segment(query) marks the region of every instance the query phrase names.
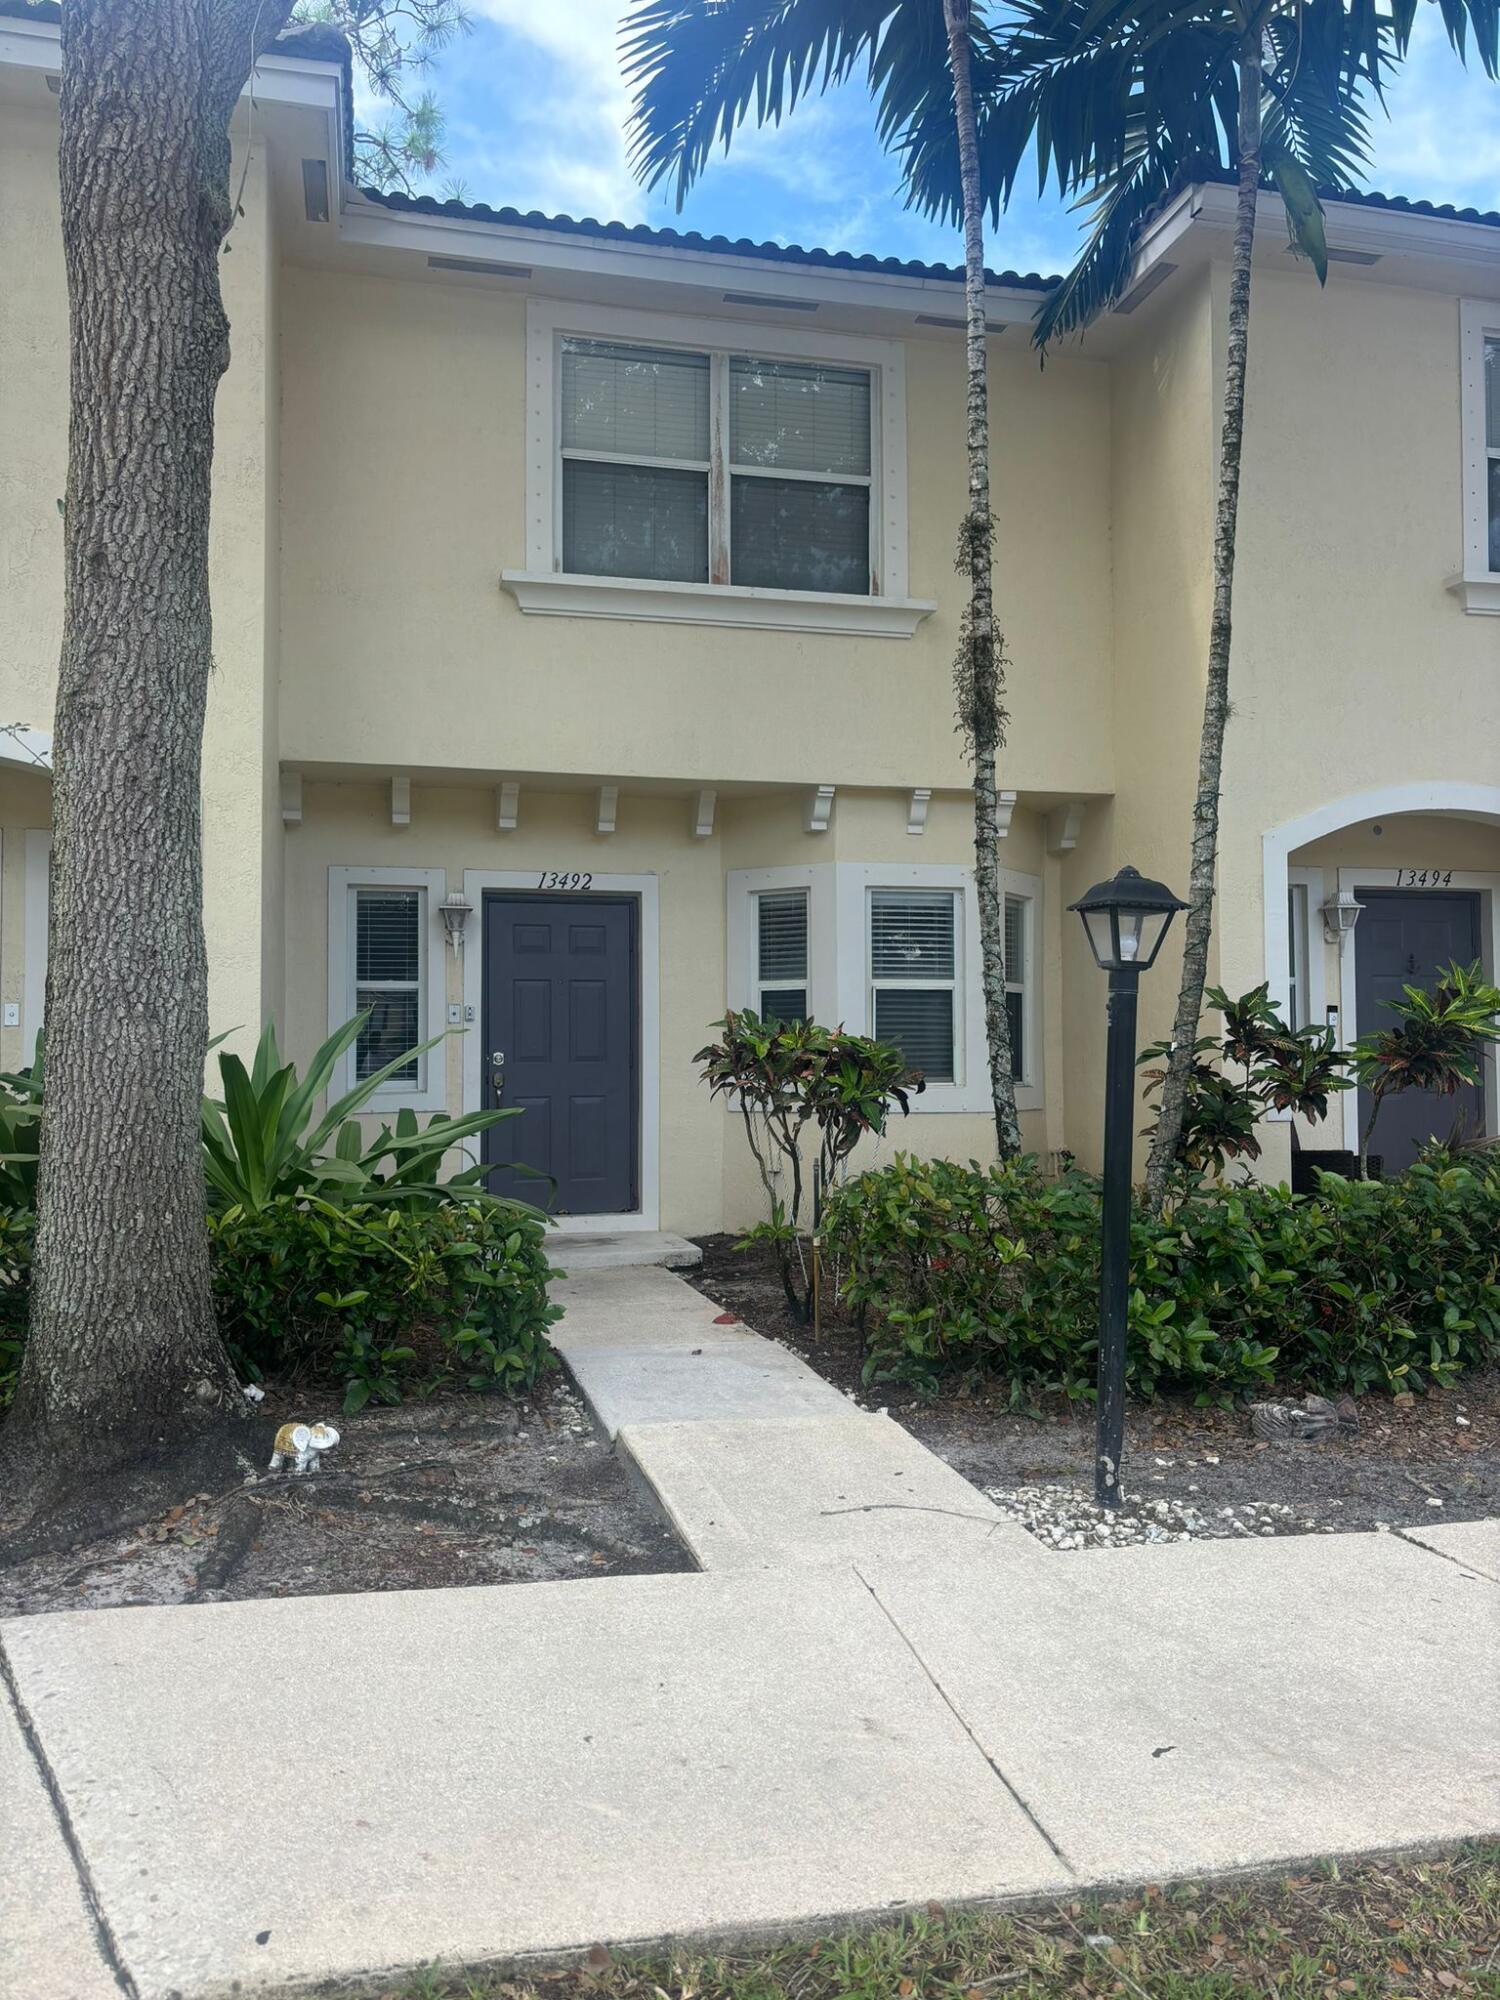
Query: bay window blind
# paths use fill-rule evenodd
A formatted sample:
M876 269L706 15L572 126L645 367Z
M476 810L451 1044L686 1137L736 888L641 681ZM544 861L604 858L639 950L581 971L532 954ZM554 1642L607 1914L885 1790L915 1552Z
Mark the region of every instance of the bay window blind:
M875 889L870 892L870 969L875 1037L899 1047L908 1063L921 1070L929 1082L953 1082L956 1075L957 986L956 945L957 898L953 892Z
M1009 1026L1012 1060L1012 1076L1019 1080L1028 1076L1029 1051L1026 1046L1027 1006L1026 900L1020 897L1006 896L1004 911L1004 943L1005 1001Z
M763 892L756 897L757 1009L762 1021L796 1022L808 1019L808 894L804 889L784 892Z
M1500 335L1486 335L1484 345L1486 471L1488 486L1488 531L1489 569L1500 573Z
M568 337L561 347L562 566L571 573L749 586L866 595L872 591L873 377L867 369Z
M355 1076L362 1081L425 1039L421 1014L422 943L421 918L423 891L413 888L362 888L354 890L354 1006L356 1011L372 1010L355 1046ZM413 1053L409 1062L394 1074L391 1083L419 1083L419 1058Z

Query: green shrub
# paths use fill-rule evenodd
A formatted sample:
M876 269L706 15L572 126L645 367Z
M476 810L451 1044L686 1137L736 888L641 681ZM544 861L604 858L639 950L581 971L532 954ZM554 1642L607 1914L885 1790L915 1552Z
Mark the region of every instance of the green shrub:
M894 1106L907 1115L910 1096L926 1088L920 1072L910 1068L896 1046L805 1021L761 1020L752 1010L731 1011L716 1024L722 1038L700 1050L694 1059L712 1094L737 1107L767 1201L770 1216L750 1231L741 1246L764 1241L774 1244L788 1304L805 1319L812 1318L812 1281L804 1248L804 1139L811 1129L818 1147L812 1164L814 1228L821 1192L841 1178L854 1147L865 1134L883 1135Z
M350 1413L373 1401L393 1403L443 1384L517 1395L556 1363L546 1332L562 1310L548 1303L545 1223L530 1212L483 1196L403 1206L386 1203L339 1204L282 1197L254 1211L234 1207L209 1216L213 1288L221 1330L238 1371L252 1380L268 1375L309 1388L336 1388ZM12 1401L26 1329L34 1217L29 1211L0 1209L0 1411Z
M0 1412L8 1408L13 1399L27 1324L35 1217L29 1208L0 1208Z
M525 1211L483 1197L406 1207L281 1199L253 1212L235 1208L210 1216L214 1290L222 1331L235 1364L247 1375L344 1384L344 1410L354 1412L371 1400L398 1403L405 1388L452 1380L475 1390L523 1391L556 1361L545 1332L562 1310L548 1303L544 1223Z
M1138 1208L1133 1218L1129 1378L1137 1394L1187 1390L1206 1404L1281 1382L1325 1389L1424 1389L1500 1352L1500 1167L1419 1163L1391 1183L1363 1183L1322 1175L1317 1197L1295 1197L1285 1187L1191 1185L1159 1219ZM989 1169L898 1157L831 1194L824 1217L830 1248L845 1264L844 1298L861 1312L869 1345L866 1379L932 1386L946 1374L980 1370L1009 1380L1014 1401L1044 1389L1091 1395L1097 1350L1099 1183L1079 1170L1045 1178L1032 1158Z

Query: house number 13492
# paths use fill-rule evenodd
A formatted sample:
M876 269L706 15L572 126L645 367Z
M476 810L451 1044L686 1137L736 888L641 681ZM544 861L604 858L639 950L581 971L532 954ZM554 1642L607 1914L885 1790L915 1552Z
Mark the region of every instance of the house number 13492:
M542 890L565 891L586 891L592 886L592 872L565 872L545 871L539 877L538 888Z

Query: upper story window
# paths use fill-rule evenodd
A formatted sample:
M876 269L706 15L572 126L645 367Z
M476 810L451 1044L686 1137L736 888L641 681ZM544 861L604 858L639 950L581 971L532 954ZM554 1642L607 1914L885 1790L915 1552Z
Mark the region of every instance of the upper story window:
M696 351L565 336L561 348L562 569L573 574L865 595L872 589L872 400L870 371L716 350Z
M1472 612L1500 613L1500 302L1468 301L1461 306L1461 386L1464 453L1464 561L1462 574L1449 582Z
M905 354L902 342L807 326L773 325L532 297L527 304L525 567L502 570L502 582L525 613L909 639L936 605L908 597Z

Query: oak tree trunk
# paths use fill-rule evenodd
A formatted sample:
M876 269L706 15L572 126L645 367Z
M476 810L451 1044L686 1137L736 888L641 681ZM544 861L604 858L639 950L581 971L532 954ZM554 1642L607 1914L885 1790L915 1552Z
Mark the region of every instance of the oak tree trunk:
M1243 52L1239 72L1238 188L1229 291L1227 360L1224 384L1215 531L1212 611L1181 978L1170 1054L1161 1093L1159 1116L1147 1169L1147 1195L1153 1210L1161 1207L1181 1132L1207 974L1215 888L1223 750L1229 707L1232 596L1244 421L1253 242L1261 167L1261 52L1258 38Z
M992 583L993 520L990 506L986 304L982 198L972 84L969 0L943 0L955 105L965 250L968 506L961 531L957 568L968 577L970 593L956 670L960 721L970 745L974 767L975 869L980 935L982 989L997 1151L1002 1159L1015 1156L1021 1149L1005 988L1003 908L998 857L997 753L1004 741L1003 642L995 632Z
M66 0L62 20L60 181L71 359L64 628L54 736L53 855L38 1218L29 1337L12 1415L2 1436L6 1492L33 1513L60 1508L119 1518L236 1461L245 1405L217 1330L211 1296L199 1123L207 1034L207 976L202 908L200 763L211 653L208 542L215 392L229 355L218 263L231 218L229 121L258 51L284 27L291 0Z

